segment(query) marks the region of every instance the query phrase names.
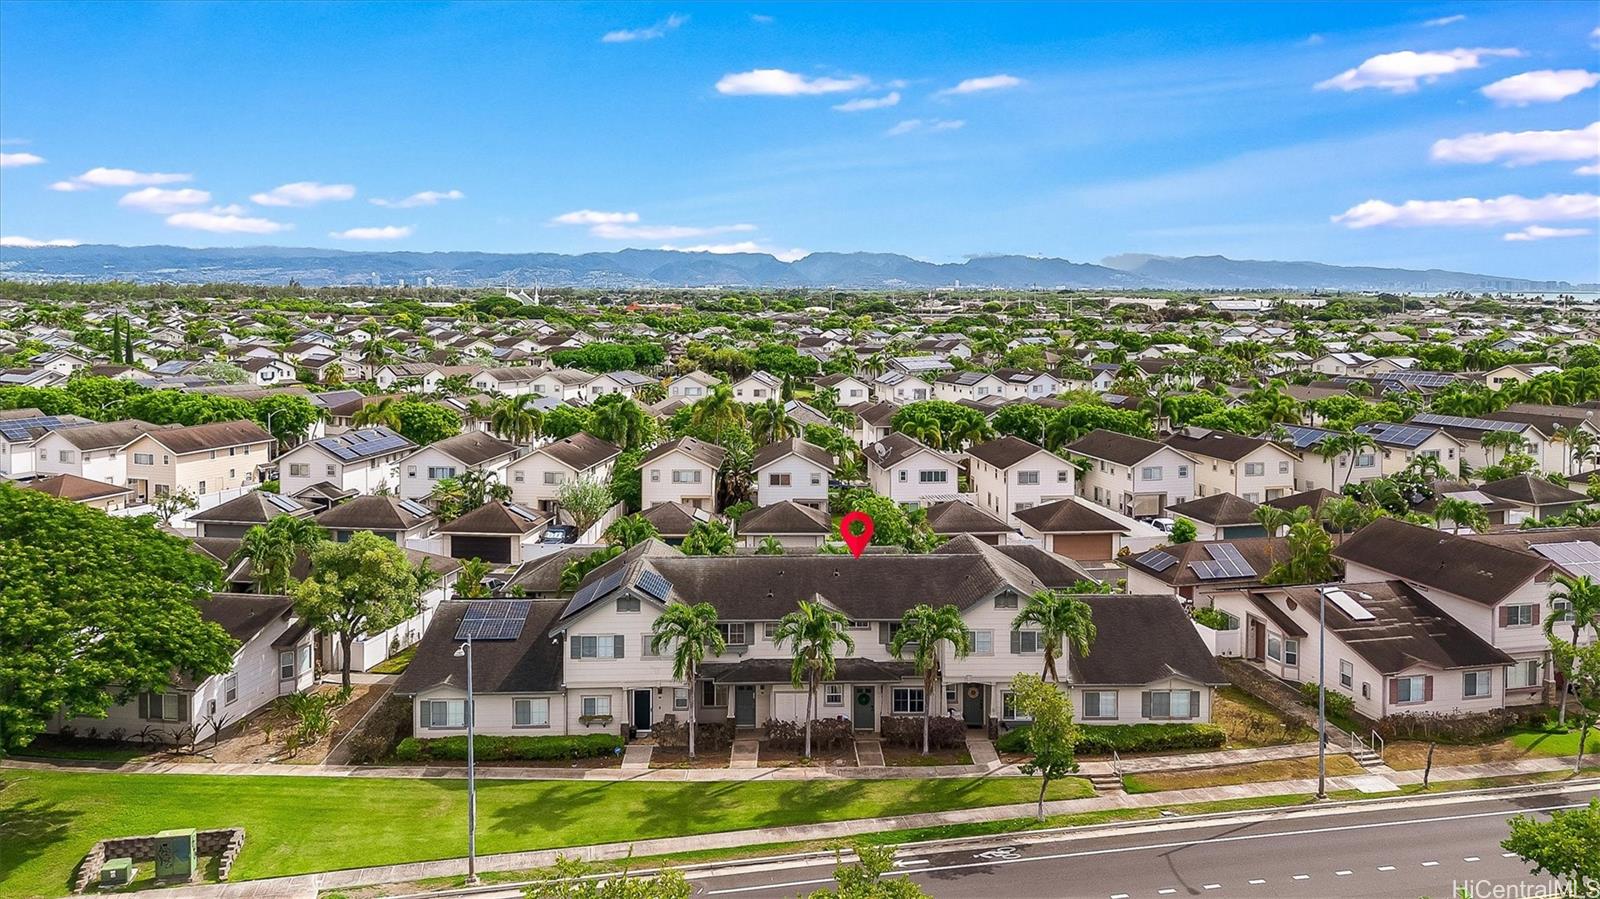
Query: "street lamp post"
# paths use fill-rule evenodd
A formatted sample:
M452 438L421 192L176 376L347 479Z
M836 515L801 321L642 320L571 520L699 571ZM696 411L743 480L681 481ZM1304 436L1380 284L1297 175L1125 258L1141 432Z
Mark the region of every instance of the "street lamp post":
M473 692L472 663L472 640L470 634L455 653L456 657L466 657L466 685L467 695L464 716L467 732L468 827L467 885L477 885L480 881L476 871L475 851L476 811L474 738L475 714Z
M1319 738L1317 799L1322 800L1327 799L1326 786L1326 771L1327 725L1325 699L1326 688L1325 684L1326 608L1326 600L1327 587L1319 587L1319 633L1318 710L1318 734Z

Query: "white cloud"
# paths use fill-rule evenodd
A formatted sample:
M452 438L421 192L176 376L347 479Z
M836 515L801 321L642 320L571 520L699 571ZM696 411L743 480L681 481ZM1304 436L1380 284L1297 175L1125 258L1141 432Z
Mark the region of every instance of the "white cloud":
M659 249L678 252L722 254L745 253L757 253L768 254L782 262L792 262L809 255L809 251L800 248L786 249L774 249L753 241L742 241L742 242L723 244L705 244L686 246L662 245Z
M1585 128L1564 130L1482 133L1474 133L1436 141L1431 148L1431 159L1442 162L1487 164L1502 161L1508 168L1553 161L1579 161L1600 158L1600 121Z
M47 161L42 157L32 153L22 152L6 153L0 152L0 168L20 167L41 164Z
M935 119L931 120L915 119L908 119L898 123L885 132L886 136L896 136L925 131L934 132L956 130L965 126L965 120L949 120Z
M58 247L70 247L78 245L82 242L72 239L39 240L19 235L0 236L0 247L27 248Z
M1562 70L1540 70L1523 73L1494 82L1481 89L1483 95L1504 106L1524 106L1535 103L1555 102L1595 86L1600 80L1600 74L1580 69Z
M1440 27L1445 26L1463 21L1467 18L1464 14L1457 14L1428 20L1422 23L1424 27Z
M208 191L191 188L171 189L148 187L124 195L118 202L119 206L155 213L171 213L197 206L201 206L211 202L211 195Z
M797 96L849 92L863 89L871 83L866 76L852 75L844 78L823 76L813 78L780 69L756 69L746 72L725 74L716 84L716 91L725 95Z
M240 215L229 212L207 211L192 211L172 214L165 219L166 223L174 227L220 233L269 234L292 229L292 225L263 218Z
M1421 226L1457 226L1519 224L1541 221L1561 221L1593 218L1600 215L1600 194L1551 194L1537 198L1509 195L1489 199L1469 198L1434 201L1412 200L1396 205L1380 200L1368 200L1331 219L1354 229L1382 226L1408 227Z
M854 112L871 110L896 106L901 101L901 94L897 91L892 91L888 94L879 98L858 98L833 106L834 110L845 112Z
M556 216L551 221L558 224L589 225L631 223L639 221L639 215L635 212L616 212L581 209Z
M448 191L422 191L398 200L392 200L381 198L374 198L369 201L374 205L391 208L410 208L436 205L442 201L464 199L464 193L459 190L453 189Z
M1525 242L1556 238L1583 236L1591 233L1589 228L1553 228L1537 225L1530 225L1519 231L1503 234L1503 240L1514 242Z
M233 215L238 216L247 214L247 208L240 204L229 204L225 205L212 206L211 212L224 215Z
M663 37L669 32L676 29L688 21L688 15L673 14L664 20L646 28L616 30L608 32L601 37L601 43L619 43L651 40Z
M939 91L936 96L961 95L1013 88L1025 83L1022 79L1006 74L994 75L965 79L953 87Z
M1575 170L1575 174L1581 175L1592 176L1600 175L1600 163L1583 166Z
M347 184L323 184L316 182L305 181L284 184L265 192L253 194L250 199L258 205L277 207L300 207L309 206L326 201L340 201L352 199L356 192L355 186Z
M378 227L359 227L330 232L329 236L337 239L360 240L388 240L401 239L411 236L415 229L411 226L380 226Z
M710 226L648 225L599 223L590 228L590 233L594 236L611 240L671 240L702 237L726 233L755 231L757 226L750 224L738 224Z
M1336 89L1346 91L1374 88L1399 93L1415 92L1421 83L1431 84L1444 75L1481 67L1488 57L1520 57L1523 52L1515 49L1459 49L1455 50L1419 52L1408 50L1374 56L1355 67L1315 85L1318 90Z
M88 190L98 187L135 187L192 181L192 175L177 173L143 172L118 168L96 167L70 179L51 183L50 189L63 192L71 192Z

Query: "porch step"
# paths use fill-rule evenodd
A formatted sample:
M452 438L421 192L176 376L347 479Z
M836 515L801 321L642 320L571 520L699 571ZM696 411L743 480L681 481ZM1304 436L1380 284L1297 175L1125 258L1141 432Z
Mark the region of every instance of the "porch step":
M1362 749L1363 750L1352 751L1351 755L1354 760L1364 768L1371 768L1385 765L1380 755L1370 750Z
M738 738L733 742L730 761L730 768L758 768L759 742L756 738Z
M1110 772L1099 772L1086 775L1097 793L1124 793L1124 786L1120 776Z
M876 739L870 739L859 737L855 741L855 746L858 767L885 767L885 761L882 751L881 743Z

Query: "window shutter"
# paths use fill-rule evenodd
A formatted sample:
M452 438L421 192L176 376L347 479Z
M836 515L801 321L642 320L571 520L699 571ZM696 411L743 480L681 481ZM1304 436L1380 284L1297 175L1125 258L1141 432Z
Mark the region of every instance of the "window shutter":
M613 639L614 645L614 658L621 659L625 657L625 644L626 640L625 635L614 635Z
M141 719L147 719L150 717L149 712L149 704L150 694L146 692L139 693L138 704L138 714Z
M1537 604L1531 605L1531 624L1536 625L1540 624L1542 608Z
M1397 679L1390 679L1389 684L1389 703L1399 703L1399 683Z
M1022 652L1021 643L1021 632L1013 629L1010 633L1010 652L1013 654L1019 654Z
M1498 610L1498 624L1503 627L1508 625L1510 617L1510 609L1506 606L1501 606Z
M1424 693L1423 697L1424 701L1429 701L1433 700L1434 680L1433 676L1429 675L1424 677Z
M178 694L179 701L178 706L179 715L177 721L185 723L191 719L190 706L192 703L192 697L184 694Z
M1152 696L1150 691L1143 691L1141 694L1141 717L1148 719L1151 717Z
M1200 718L1200 692L1195 690L1189 691L1190 701L1189 707L1190 711L1189 718Z
M575 636L569 636L570 650L570 658L578 660L581 656L581 640Z
M890 626L888 622L879 622L879 640L881 644L886 645L890 644L891 640L890 631Z

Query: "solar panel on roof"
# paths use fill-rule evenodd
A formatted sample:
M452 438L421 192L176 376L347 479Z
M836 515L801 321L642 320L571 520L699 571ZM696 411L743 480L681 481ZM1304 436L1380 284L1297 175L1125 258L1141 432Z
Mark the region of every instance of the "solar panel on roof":
M1247 577L1256 575L1256 571L1242 556L1232 544L1225 543L1221 544L1211 544L1206 547L1216 565L1230 577Z
M1412 417L1411 423L1427 424L1487 431L1521 431L1529 426L1522 423L1497 421L1479 418L1439 415L1431 413L1420 413Z
M455 640L515 640L520 636L532 605L529 600L491 600L470 602L458 627Z
M1325 591L1324 596L1347 616L1355 621L1367 621L1374 620L1375 616L1355 599L1343 590L1334 589Z
M541 520L541 518L528 510L513 503L506 503L505 507L508 512L524 520L535 523Z
M300 511L302 508L298 503L291 499L275 493L263 492L262 496L268 503L285 512L292 513Z
M671 588L671 583L654 571L646 569L641 572L638 582L638 588L654 598L663 602L667 601Z
M1178 562L1178 558L1160 550L1150 550L1136 559L1138 563L1160 573Z
M1206 580L1221 579L1230 577L1222 567L1215 561L1200 560L1189 563L1191 568L1199 578Z
M1529 548L1577 576L1588 575L1592 577L1600 578L1600 546L1590 541L1571 541L1573 542L1536 544Z
M428 508L413 500L407 499L399 500L399 505L407 512L418 517L427 517L433 513Z
M1284 430L1288 435L1295 449L1304 449L1315 445L1326 439L1332 432L1323 429L1305 426L1284 426Z
M32 440L36 435L30 432L37 430L47 432L68 428L79 427L96 423L91 421L77 422L64 422L57 416L36 416L34 417L0 420L0 438L8 442L22 442Z

